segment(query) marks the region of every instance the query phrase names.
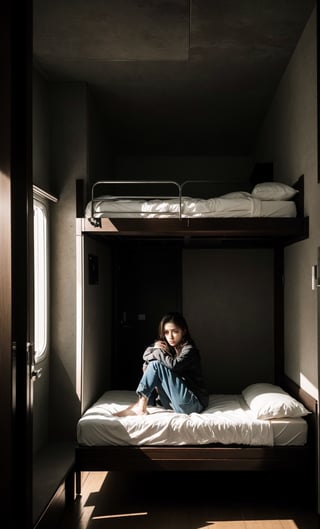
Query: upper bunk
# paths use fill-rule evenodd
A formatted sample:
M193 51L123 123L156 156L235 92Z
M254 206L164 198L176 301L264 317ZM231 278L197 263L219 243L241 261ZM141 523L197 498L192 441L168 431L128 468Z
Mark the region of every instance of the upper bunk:
M203 180L196 181L188 180L181 184L170 180L163 181L155 180L113 180L96 182L92 185L89 196L85 192L84 180L77 180L77 218L81 220L81 232L112 238L177 239L189 245L198 243L212 245L285 246L307 238L309 234L309 219L304 214L304 177L303 175L291 186L277 182L259 182L249 191L238 190L229 186L228 192L217 193L219 182Z

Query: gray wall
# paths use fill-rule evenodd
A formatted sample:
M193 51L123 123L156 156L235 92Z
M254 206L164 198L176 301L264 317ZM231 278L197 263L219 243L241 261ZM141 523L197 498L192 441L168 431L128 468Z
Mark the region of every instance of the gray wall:
M34 69L33 72L33 153L33 184L49 192L53 193L53 187L50 178L51 173L50 168L50 110L48 96L48 86L44 78L40 75L38 71Z
M51 162L52 178L58 193L59 201L53 209L51 223L52 227L51 276L52 280L51 313L51 363L50 394L52 415L51 428L51 439L74 439L76 422L80 412L80 396L76 394L77 372L76 341L76 238L75 179L87 177L87 86L76 83L50 84L51 124ZM63 420L61 415L63 409Z
M248 156L159 156L124 156L115 158L114 165L114 178L120 179L171 180L181 183L187 180L204 180L228 182L233 182L232 189L238 188L246 190L253 167L253 162L252 157ZM230 190L230 187L222 185L214 187L215 194L218 195ZM201 188L202 197L206 188ZM189 189L185 194L192 193Z
M310 227L309 239L286 248L285 254L285 373L316 398L318 398L318 318L317 291L311 290L311 279L312 265L317 263L317 253L320 242L320 184L318 184L317 163L317 84L316 61L316 12L314 12L307 25L280 83L262 127L257 147L257 160L274 160L275 179L291 184L303 173L305 176L305 214L309 215Z
M104 115L91 95L90 90L88 90L88 96L87 100L88 110L87 116L88 120L88 150L87 154L88 158L88 183L90 187L95 181L110 179L114 176L112 175L114 159L113 161L112 148L109 129Z
M83 308L83 326L84 330L83 337L82 380L82 412L107 389L111 387L111 341L112 335L111 331L112 321L112 259L109 247L100 240L85 237L83 241L83 297L84 301ZM98 268L97 284L89 284L88 255L96 257Z
M273 251L269 249L218 249L198 250L185 250L183 256L183 310L188 322L193 336L200 350L208 389L213 393L239 393L246 385L257 382L274 382L273 302Z

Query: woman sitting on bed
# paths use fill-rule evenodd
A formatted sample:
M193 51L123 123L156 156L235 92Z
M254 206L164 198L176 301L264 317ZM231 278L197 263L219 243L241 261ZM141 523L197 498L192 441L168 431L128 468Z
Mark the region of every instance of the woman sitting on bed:
M138 385L136 392L138 396L138 400L126 409L114 414L116 416L143 415L147 413L147 405L151 403L155 391L158 395L157 400L162 407L181 413L189 414L193 412L201 413L208 406L208 394L203 381L199 351L191 337L185 318L177 312L172 312L162 318L159 325L159 339L151 346L147 347L143 355L143 375Z

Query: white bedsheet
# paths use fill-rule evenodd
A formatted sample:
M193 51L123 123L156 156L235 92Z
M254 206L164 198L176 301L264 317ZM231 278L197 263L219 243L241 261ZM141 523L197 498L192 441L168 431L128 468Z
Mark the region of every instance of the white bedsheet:
M148 415L140 416L115 417L111 414L123 409L137 399L134 391L115 391L107 391L94 405L85 412L78 422L77 429L77 440L80 445L170 445L174 446L191 445L204 445L212 443L236 444L273 446L274 442L273 430L271 421L265 420L257 420L240 395L211 395L208 408L202 413L180 414L157 407L148 407Z
M290 201L262 201L251 196L247 196L242 198L214 198L204 199L185 197L182 200L182 217L187 218L233 217L296 217L296 207L294 202ZM150 200L111 199L106 197L102 197L94 201L94 216L98 218L106 216L111 218L115 217L120 218L164 218L179 217L179 200L175 198L167 200L160 200L156 199ZM88 202L85 212L85 217L89 219L92 215L92 202Z

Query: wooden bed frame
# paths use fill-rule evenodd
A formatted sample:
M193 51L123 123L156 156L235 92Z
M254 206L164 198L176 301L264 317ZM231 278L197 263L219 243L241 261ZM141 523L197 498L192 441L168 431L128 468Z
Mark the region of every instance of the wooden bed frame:
M81 493L81 471L226 471L292 471L310 476L315 471L316 451L316 441L317 401L300 388L292 381L286 377L282 378L282 386L293 396L301 401L312 413L306 417L308 424L308 443L303 446L256 447L237 445L228 446L215 444L203 446L158 446L144 446L140 447L128 446L76 446L75 455L76 495Z
M145 218L100 218L100 226L94 226L84 215L85 207L88 201L83 180L77 180L76 185L77 207L76 205L77 218L81 220L81 231L86 233L99 234L111 237L153 237L170 239L179 238L188 243L192 239L212 239L229 241L231 243L249 242L253 245L264 245L273 246L277 244L284 246L307 238L309 234L309 218L304 216L304 178L303 174L293 186L299 191L294 198L297 210L297 216L293 218L259 217L243 218L162 218L158 219L154 218L149 219Z

